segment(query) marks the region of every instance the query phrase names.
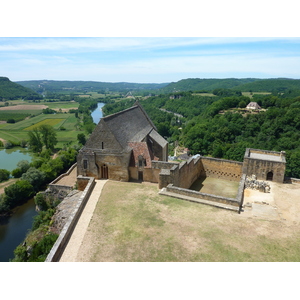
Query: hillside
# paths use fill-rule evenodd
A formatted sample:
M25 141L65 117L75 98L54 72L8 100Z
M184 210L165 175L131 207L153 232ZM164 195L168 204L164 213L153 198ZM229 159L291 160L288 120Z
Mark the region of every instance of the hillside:
M278 79L261 79L254 82L250 82L248 83L242 84L233 88L234 90L238 90L242 92L254 91L257 92L271 92L275 91L279 92L283 92L287 90L300 90L300 80L298 79L276 78Z
M177 82L173 82L161 89L161 93L170 93L180 91L193 91L202 90L211 91L218 88L230 89L241 85L242 84L251 83L260 79L249 78L241 79L232 78L224 79L206 79L192 78L184 79Z
M102 93L110 91L113 92L122 92L138 90L156 90L161 88L167 85L168 83L157 84L155 83L147 83L143 84L139 83L133 83L121 82L113 83L107 82L85 81L66 81L44 80L34 80L32 81L18 81L17 83L25 87L30 88L38 93L53 92L59 93L64 92L72 93L81 92L100 92Z
M32 90L19 84L15 83L11 81L6 77L0 77L0 101L9 100L20 99L20 98L28 100L40 99L42 97Z

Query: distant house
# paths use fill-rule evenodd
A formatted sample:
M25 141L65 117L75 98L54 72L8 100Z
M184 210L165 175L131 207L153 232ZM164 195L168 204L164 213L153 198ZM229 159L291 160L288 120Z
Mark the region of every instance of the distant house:
M262 108L256 103L258 102L250 102L247 106L246 108L249 109L257 109L257 110Z

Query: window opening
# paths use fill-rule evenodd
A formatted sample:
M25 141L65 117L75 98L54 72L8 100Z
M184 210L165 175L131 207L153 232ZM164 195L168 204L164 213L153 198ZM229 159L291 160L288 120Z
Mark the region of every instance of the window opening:
M87 160L83 160L83 168L86 169L87 169L87 165L88 161Z

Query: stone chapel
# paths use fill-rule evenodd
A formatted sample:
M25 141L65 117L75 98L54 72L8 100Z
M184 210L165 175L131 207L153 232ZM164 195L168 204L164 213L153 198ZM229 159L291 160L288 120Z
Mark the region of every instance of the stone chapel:
M77 175L89 176L98 179L110 179L119 181L140 180L148 180L152 178L151 170L153 161L168 161L168 143L157 131L157 129L140 104L137 102L130 108L122 111L102 118L86 143L77 156Z

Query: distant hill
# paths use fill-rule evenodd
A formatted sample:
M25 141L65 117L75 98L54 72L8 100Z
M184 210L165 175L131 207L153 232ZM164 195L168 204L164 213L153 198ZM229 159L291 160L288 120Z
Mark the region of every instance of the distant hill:
M98 92L103 92L107 91L116 92L122 92L138 90L156 90L161 88L167 85L169 83L163 83L159 84L153 83L146 84L138 83L129 83L125 82L111 83L107 82L85 81L66 81L44 80L33 80L31 81L18 81L17 83L25 87L30 88L35 91L41 94L46 91L59 93L68 91L69 92Z
M39 95L34 91L30 89L19 84L15 83L11 81L6 77L0 77L0 99L1 101L6 100L11 100L18 99L23 98L21 99L32 100L39 99L42 97Z
M233 88L234 90L238 90L242 92L254 91L257 92L272 92L274 91L283 92L287 90L300 90L300 80L298 79L294 79L278 78L276 79L262 79L240 85Z
M192 78L184 79L177 82L173 82L166 86L161 89L162 93L169 93L183 91L193 91L202 90L211 91L218 88L229 89L236 87L242 84L251 83L256 81L260 79L251 78L241 79L232 78L224 79L206 79Z
M190 78L188 79L183 79L177 82L156 84L157 83L134 83L120 82L114 83L108 82L86 81L66 81L44 80L18 81L17 83L23 86L31 89L40 94L44 94L45 92L62 93L67 93L98 92L102 93L107 92L125 92L152 91L158 94L165 94L186 91L205 91L210 92L216 89L231 89L235 91L247 92L251 91L256 92L266 92L294 90L300 90L300 79L288 79L284 78L270 79L246 78L239 79L235 78L217 79L210 79Z

